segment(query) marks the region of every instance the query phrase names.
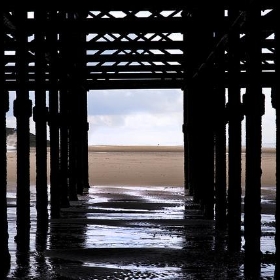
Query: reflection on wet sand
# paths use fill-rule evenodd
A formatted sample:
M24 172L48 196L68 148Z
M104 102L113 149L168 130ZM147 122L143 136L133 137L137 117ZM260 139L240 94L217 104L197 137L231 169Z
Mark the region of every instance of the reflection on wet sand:
M244 279L244 252L229 253L227 249L227 236L226 231L216 231L215 222L204 219L197 205L193 203L191 197L186 196L182 187L102 187L95 186L90 188L89 195L79 197L79 201L71 202L70 208L63 208L61 218L50 220L48 232L36 232L36 216L35 203L31 202L31 228L30 251L26 254L18 254L15 243L13 239L16 231L15 226L15 201L12 193L8 194L9 198L9 206L8 210L10 239L9 246L11 251L12 267L6 279L173 279ZM273 277L275 266L274 226L275 222L274 215L268 211L268 207L264 207L267 211L262 216L262 226L263 232L262 241L263 262L261 266L261 277Z

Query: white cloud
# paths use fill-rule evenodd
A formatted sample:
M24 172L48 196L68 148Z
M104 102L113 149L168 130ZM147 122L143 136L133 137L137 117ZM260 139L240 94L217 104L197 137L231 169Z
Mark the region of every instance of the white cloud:
M88 120L90 124L89 141L89 145L183 145L183 137L181 128L183 120L183 95L181 90L127 90L123 91L117 90L112 91L91 91L88 95L88 111L89 115Z
M89 136L89 144L92 145L167 145L182 145L183 136L181 131L182 121L182 115L178 113L167 114L161 113L157 114L145 113L137 113L135 114L131 114L119 116L89 116L90 127Z

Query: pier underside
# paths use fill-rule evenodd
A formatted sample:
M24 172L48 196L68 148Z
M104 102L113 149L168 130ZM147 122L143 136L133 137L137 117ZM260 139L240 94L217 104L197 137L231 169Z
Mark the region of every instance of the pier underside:
M217 232L224 232L227 254L244 254L244 276L254 279L260 278L262 261L261 238L263 234L261 210L262 117L264 113L264 87L271 90L271 102L276 114L276 140L276 171L275 217L279 217L279 141L279 69L279 9L274 1L227 1L215 4L204 1L172 1L168 3L154 3L145 0L138 3L110 0L98 2L80 1L74 4L29 4L17 6L13 0L2 8L0 29L2 34L0 84L2 90L0 110L0 152L1 170L0 214L1 232L0 253L4 263L3 268L9 270L11 265L7 196L7 167L6 114L9 110L9 95L13 90L17 94L12 108L17 124L17 187L15 212L17 251L24 254L30 250L30 239L32 219L29 168L30 138L29 134L31 117L36 125L36 184L35 195L37 232L56 237L52 232L53 220L62 221L74 202L78 203L81 209L88 206L80 202L80 198L89 192L87 95L95 89L181 89L184 97L184 122L182 126L184 138L184 189L189 197L180 201L187 209L189 203L197 205L201 216L196 222L202 225L211 224L213 231L207 231L208 238L215 238ZM241 190L241 121L246 122L246 173L244 198ZM279 238L275 238L275 251L272 256L273 261L279 259ZM49 135L50 155L50 166L47 161L47 135ZM182 216L179 225L188 228L188 218ZM275 218L275 237L279 231L279 221ZM275 261L275 277L279 276L279 264ZM203 240L203 234L197 225L194 229ZM35 101L33 105L29 93L34 91ZM177 232L171 231L170 235L175 238ZM188 256L182 253L181 257L185 261ZM46 175L49 168L50 178ZM91 221L84 219L85 224Z

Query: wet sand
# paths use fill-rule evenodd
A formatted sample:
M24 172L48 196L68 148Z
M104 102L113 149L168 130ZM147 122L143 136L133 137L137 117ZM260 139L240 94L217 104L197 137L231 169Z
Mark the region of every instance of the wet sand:
M72 201L69 208L62 208L62 219L50 219L49 233L43 237L36 235L35 166L35 150L31 150L30 158L31 174L31 239L30 252L22 263L16 252L16 245L13 239L16 233L15 221L16 217L15 199L16 181L15 174L16 152L8 152L8 184L9 246L12 257L12 267L7 279L168 279L172 280L183 279L243 279L243 261L244 251L234 255L228 254L226 242L227 237L225 233L215 234L214 221L204 220L198 206L194 204L183 188L183 147L125 147L101 146L89 148L89 163L90 187L89 194L79 197L79 201ZM271 257L274 253L275 197L275 154L272 149L263 152L262 223L262 234L261 243L264 260L262 264L262 279L273 279L274 263ZM243 157L243 173L245 168Z

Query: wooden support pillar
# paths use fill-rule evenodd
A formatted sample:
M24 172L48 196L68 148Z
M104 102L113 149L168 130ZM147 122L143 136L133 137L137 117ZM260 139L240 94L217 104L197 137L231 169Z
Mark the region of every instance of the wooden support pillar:
M49 92L49 121L50 147L50 199L51 209L50 214L52 218L58 218L60 214L61 184L60 183L60 167L59 134L59 129L61 121L59 113L58 94L58 66L57 39L57 33L48 33L46 38L48 42L49 47L50 61L49 63L50 79L51 86ZM48 16L50 21L55 20L56 16L56 12L49 12Z
M35 11L34 16L38 28L35 34L35 75L36 79L35 102L35 106L33 109L33 117L36 129L36 198L37 220L37 228L39 231L46 230L48 226L48 200L47 177L47 131L46 127L48 115L48 110L46 107L46 93L43 87L45 83L45 79L44 75L46 66L45 63L45 36L40 27L44 25L46 18L45 12L39 11Z
M275 250L276 258L275 272L274 279L279 279L280 275L280 232L280 84L278 76L280 75L280 28L277 20L280 16L280 12L279 7L275 5L275 19L274 23L275 33L275 40L274 38L275 46L275 72L274 85L272 89L272 96L271 94L272 101L272 105L275 110L276 114L276 207L275 218L276 222L275 231Z
M261 73L261 31L260 27L261 17L261 9L259 1L255 1L253 5L247 10L247 19L246 23L247 27L246 39L247 57L247 81L248 85L243 100L246 118L246 168L245 189L244 212L244 226L245 248L245 262L244 267L245 277L252 279L259 279L260 273L261 251L260 247L261 229L261 158L262 136L262 116L264 113L264 95L262 94Z
M227 213L227 202L226 191L227 187L226 182L226 131L225 108L225 62L224 49L220 47L216 50L215 59L214 77L213 81L215 84L213 96L214 100L213 104L214 122L214 141L215 149L214 147L215 155L215 192L216 196L215 211L216 229L225 229L227 226L226 211ZM224 16L224 9L220 10L216 10L215 15L216 19L220 22L219 26L223 26ZM223 34L224 33L218 30L215 34L216 43L218 42Z
M28 40L27 32L25 29L25 23L27 19L27 11L21 10L17 10L14 14L17 23L16 36L17 43L16 48L16 61L17 81L19 86L16 94L16 98L14 102L14 116L16 117L17 135L17 238L18 251L25 251L29 249L30 239L30 118L32 114L32 103L29 99L29 92L27 86L28 77L27 74L28 59L27 61L28 50L27 46Z
M241 196L242 192L241 185L241 158L242 136L242 127L243 111L241 102L240 85L239 80L240 82L240 36L238 26L234 26L230 31L228 35L228 77L229 81L228 90L228 102L227 106L228 126L228 247L230 251L239 251L241 247ZM234 23L239 15L239 11L234 9L234 4L232 4L232 8L229 9L228 15L230 22Z

